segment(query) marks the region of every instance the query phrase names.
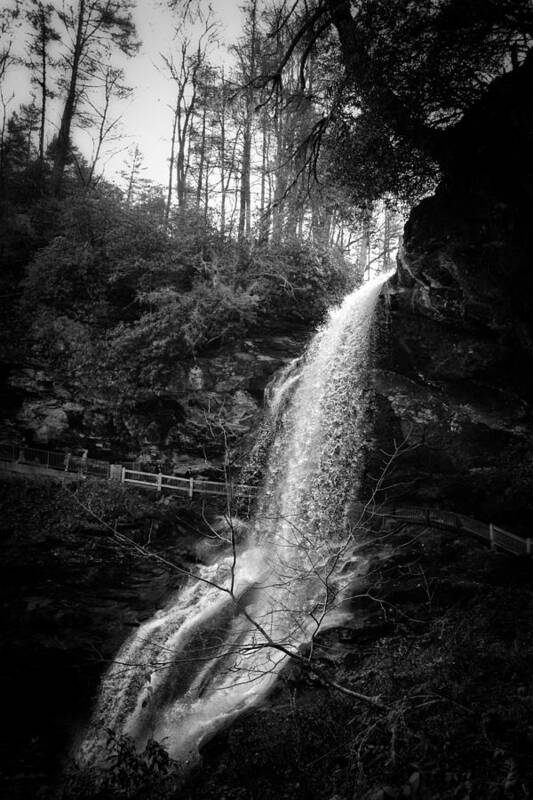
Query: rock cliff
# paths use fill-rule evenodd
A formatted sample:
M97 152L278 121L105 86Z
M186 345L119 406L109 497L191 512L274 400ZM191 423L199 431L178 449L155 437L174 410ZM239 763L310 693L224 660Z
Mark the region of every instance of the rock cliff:
M374 434L370 447L368 488L380 468L382 450L392 452L395 442L405 441L414 447L399 458L390 476L390 495L415 504L446 507L525 532L530 522L533 499L533 383L531 379L533 367L533 239L531 221L533 214L533 114L528 100L533 82L533 62L496 81L482 104L472 109L450 137L444 165L444 177L434 196L426 199L412 212L406 226L397 272L384 293L379 311L374 378L375 397Z
M117 415L112 403L105 398L83 396L80 392L55 382L40 369L14 368L7 387L13 400L6 412L9 440L25 435L26 441L53 449L66 446L88 448L92 457L155 461L169 470L192 472L215 469L230 449L232 458L239 464L242 451L248 448L262 410L263 392L273 373L302 351L309 330L288 320L286 334L257 335L242 342L229 343L216 351L203 353L194 359L173 365L172 376L164 394L153 395L145 400L135 399ZM13 419L17 425L13 434Z

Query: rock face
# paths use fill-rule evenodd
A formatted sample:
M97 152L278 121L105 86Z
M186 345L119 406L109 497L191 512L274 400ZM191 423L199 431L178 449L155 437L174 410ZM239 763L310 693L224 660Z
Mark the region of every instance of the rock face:
M225 457L228 447L238 465L241 453L248 448L262 410L264 390L275 371L301 352L309 332L297 326L286 335L271 335L247 340L175 365L172 379L165 393L135 402L116 415L109 402L80 396L53 382L42 371L25 368L13 369L8 389L17 392L16 410L9 409L10 418L16 418L19 432L23 432L28 442L55 448L67 446L89 448L92 457L98 457L104 447L103 457L162 462L169 469L188 471L208 470Z
M183 381L173 389L184 410L183 419L172 429L168 431L164 443L166 447L175 446L177 450L211 458L223 456L225 448L238 445L239 451L246 450L251 443L250 437L256 432L258 419L262 412L264 390L275 372L302 351L307 335L301 331L297 334L248 339L238 347L228 348L211 356L200 357L188 366Z
M374 436L371 447L368 475L380 472L379 448L391 453L396 440L413 446L393 466L389 483L401 483L388 493L414 504L446 507L518 530L527 531L533 506L533 269L533 240L531 222L533 215L533 116L528 99L533 83L533 64L529 64L496 82L483 104L472 110L453 134L443 179L434 197L426 199L410 214L397 272L384 293L380 307L376 347Z

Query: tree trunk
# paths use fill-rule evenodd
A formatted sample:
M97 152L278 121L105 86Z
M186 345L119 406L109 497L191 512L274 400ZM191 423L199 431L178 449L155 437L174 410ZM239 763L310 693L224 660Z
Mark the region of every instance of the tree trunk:
M245 237L249 237L251 230L251 160L252 138L252 128L254 112L254 94L253 81L255 77L256 62L257 28L256 24L257 10L257 0L252 0L250 11L251 30L250 35L250 53L248 75L247 74L248 84L246 92L245 117L244 125L240 197L240 207L238 231L238 238L241 242Z
M222 97L221 120L220 159L220 183L221 199L220 204L221 212L220 224L222 236L225 236L226 218L226 198L225 175L226 141L225 112L226 114L224 76L222 76Z
M169 161L169 169L167 189L167 194L165 206L164 221L164 228L167 230L172 199L173 181L175 158L175 153L177 129L179 110L179 106L177 101L174 111L171 140L171 145Z
M77 29L68 91L64 107L57 139L51 181L51 192L55 197L60 194L64 172L68 157L70 146L70 133L76 105L77 85L80 62L84 45L83 32L85 17L85 6L86 0L79 0Z
M369 269L370 232L372 212L370 211L365 211L362 223L360 246L357 261L359 273L363 277L368 277L367 273Z
M206 129L207 107L207 96L204 99L204 105L202 117L202 122L200 146L198 170L198 174L196 198L196 205L199 210L201 206L203 189L205 160L206 142Z
M383 271L388 271L391 267L391 212L385 205L384 211L383 234L382 261L382 267Z
M46 118L47 84L47 46L46 48L47 39L46 20L44 8L40 7L40 21L41 27L40 31L41 41L41 108L40 119L39 142L39 182L41 184L44 167L44 145Z
M209 211L209 182L210 164L210 160L206 158L205 165L205 174L204 197L204 221L207 226Z

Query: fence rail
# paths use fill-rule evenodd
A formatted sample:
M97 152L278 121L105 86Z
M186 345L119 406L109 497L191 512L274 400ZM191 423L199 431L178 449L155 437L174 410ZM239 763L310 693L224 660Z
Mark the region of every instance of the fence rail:
M17 467L28 468L37 467L40 473L58 476L60 472L83 479L89 476L123 483L129 485L153 489L157 491L167 490L191 497L198 495L254 499L258 493L258 487L230 482L218 482L195 478L185 478L136 468L131 462L127 465L115 464L68 453L0 444L0 465L20 471ZM387 518L414 524L430 525L474 535L487 541L493 548L498 547L515 555L532 554L532 538L522 538L491 523L487 524L459 514L438 509L403 507L368 509L362 504L357 504L363 516Z
M83 456L57 451L48 451L26 447L18 447L10 445L0 444L0 461L22 465L69 473L84 476L92 476L107 479L110 475L110 466L108 462L95 459L90 459Z
M254 498L257 493L257 488L252 486L227 482L223 483L205 480L200 478L184 478L158 473L153 473L130 469L123 467L120 479L122 483L152 488L161 491L165 489L178 492L193 497L194 494L213 495L224 497Z
M88 476L104 479L114 479L123 483L140 487L174 491L191 497L196 494L235 498L255 498L257 491L256 487L241 484L210 481L199 478L182 478L178 476L163 474L151 467L139 469L131 462L126 465L116 464L58 451L49 451L32 448L0 444L0 462L9 466L27 467L27 473L33 468L38 468L39 472L49 471L57 476L60 472L83 479Z
M498 547L516 555L531 555L533 548L532 539L518 536L491 523L485 523L457 513L436 509L430 509L407 507L381 508L377 510L369 509L365 511L364 504L360 504L361 512L371 517L379 517L393 519L399 522L403 521L413 524L429 525L459 532L472 534L487 541L492 548Z

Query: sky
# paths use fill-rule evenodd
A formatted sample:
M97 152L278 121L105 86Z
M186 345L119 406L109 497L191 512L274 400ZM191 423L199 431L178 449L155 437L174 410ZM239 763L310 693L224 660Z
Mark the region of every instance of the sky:
M136 88L124 114L124 126L134 133L136 140L145 157L146 175L162 183L166 183L171 121L171 108L175 93L172 83L161 74L161 53L171 53L177 42L173 26L172 14L158 0L137 0L136 20L139 37L143 43L140 53L128 64L124 63L128 83ZM221 25L220 38L225 45L235 42L240 33L242 21L239 2L228 0L212 0L213 10ZM226 59L225 47L221 46L213 52L214 61Z
M112 177L120 171L127 156L127 149L138 145L144 156L144 176L163 184L167 182L168 168L169 142L171 130L171 108L175 94L172 82L166 78L161 70L162 64L161 53L168 54L175 50L184 31L179 25L177 16L168 9L165 0L136 0L135 16L138 36L142 44L139 53L132 58L118 56L112 60L124 68L126 84L134 89L131 98L115 106L116 114L121 113L124 141L113 146L114 155L106 164L105 172L107 177ZM230 0L211 0L214 15L220 24L220 46L213 49L212 59L215 63L228 60L227 47L236 41L240 34L242 22L241 3ZM22 102L28 102L31 94L27 71L22 67L12 67L5 88L5 97L16 95L9 108L10 113ZM78 130L74 136L75 142L87 156L92 149L88 133ZM55 126L59 120L60 102L50 104L49 121ZM25 32L21 27L18 32L15 43L19 55L23 52ZM12 5L13 0L0 0L0 8ZM55 7L61 7L62 0L54 0Z

